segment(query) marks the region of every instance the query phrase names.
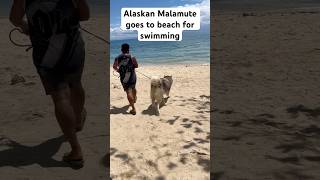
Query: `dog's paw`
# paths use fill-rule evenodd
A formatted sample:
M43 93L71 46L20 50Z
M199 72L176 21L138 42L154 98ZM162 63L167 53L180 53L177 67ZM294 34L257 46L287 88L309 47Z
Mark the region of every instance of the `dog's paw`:
M156 107L155 106L154 112L156 116L159 116L160 114L159 109Z

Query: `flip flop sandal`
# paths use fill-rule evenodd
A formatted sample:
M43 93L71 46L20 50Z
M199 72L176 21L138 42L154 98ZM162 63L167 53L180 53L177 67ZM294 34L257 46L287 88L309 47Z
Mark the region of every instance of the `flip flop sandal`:
M136 111L132 110L129 112L129 113L133 115L136 115Z
M84 126L86 121L87 113L86 109L84 108L82 112L82 116L81 127L80 128L76 128L76 132L79 132L83 130Z
M71 159L70 157L70 153L66 153L63 157L63 161L69 164L72 168L79 169L83 167L84 165L84 160L82 158L76 159Z

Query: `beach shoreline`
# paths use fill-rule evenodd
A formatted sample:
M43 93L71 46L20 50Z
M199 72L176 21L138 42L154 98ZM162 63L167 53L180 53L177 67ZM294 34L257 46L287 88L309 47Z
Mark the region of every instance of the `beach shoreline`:
M146 63L142 62L142 63L138 61L138 64L142 66L161 66L159 67L166 66L210 66L210 65L209 61L208 63L199 63L197 62L191 63L187 62L189 63L180 62L182 63L157 63L159 64ZM113 62L109 62L111 63L110 65L111 70L112 68ZM138 67L137 69L139 69Z

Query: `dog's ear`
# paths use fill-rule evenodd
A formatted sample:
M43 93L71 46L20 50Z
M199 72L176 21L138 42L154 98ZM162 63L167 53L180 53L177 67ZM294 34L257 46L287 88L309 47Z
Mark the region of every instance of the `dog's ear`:
M164 78L160 78L160 84L163 88L164 82Z
M170 82L168 79L162 79L161 82L162 86L168 88L169 88L170 84L169 86Z

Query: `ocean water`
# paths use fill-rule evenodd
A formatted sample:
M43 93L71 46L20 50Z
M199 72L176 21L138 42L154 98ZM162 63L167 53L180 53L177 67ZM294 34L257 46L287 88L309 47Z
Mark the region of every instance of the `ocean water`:
M121 45L124 43L128 43L130 46L130 53L136 57L139 63L146 64L199 64L205 64L210 63L210 36L209 31L207 32L196 33L192 32L184 32L182 41L168 42L148 42L138 41L137 39L121 40L117 40L111 41L110 52L110 63L114 62L115 57L121 53Z

